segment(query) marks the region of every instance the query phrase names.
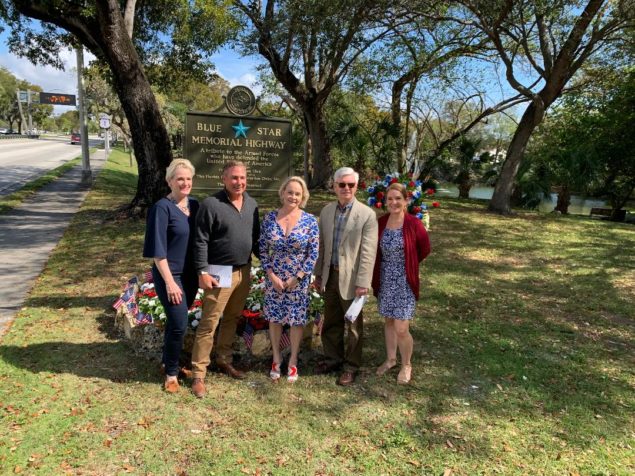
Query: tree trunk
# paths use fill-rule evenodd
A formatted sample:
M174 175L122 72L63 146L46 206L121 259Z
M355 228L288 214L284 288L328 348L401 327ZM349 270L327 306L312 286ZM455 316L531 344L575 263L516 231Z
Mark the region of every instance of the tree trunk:
M568 208L570 204L571 198L571 191L567 185L561 187L558 193L558 197L556 206L553 211L558 211L564 215L568 214Z
M459 197L459 198L464 199L468 199L469 197L469 192L471 188L471 184L468 182L464 182L459 184L458 183Z
M313 159L313 172L309 186L311 188L327 188L328 184L333 172L332 167L332 160L330 154L330 146L327 134L326 124L323 107L322 105L311 101L306 107L304 111L311 145L311 155Z
M471 186L470 173L466 170L461 170L456 177L455 182L458 188L459 194L459 198L464 199L469 198L469 193Z
M510 201L516 176L528 142L535 128L542 120L544 116L545 107L538 96L530 103L522 117L515 132L511 142L491 199L488 209L494 212L506 215L511 213L511 208Z
M158 107L134 45L128 34L119 2L115 0L103 0L94 2L94 15L81 16L81 2L51 2L15 1L16 7L24 15L46 22L52 23L76 36L83 45L99 58L105 60L110 66L113 76L114 84L131 129L133 144L138 165L138 182L136 194L131 203L129 211L133 214L141 212L164 195L168 189L164 179L165 170L172 159L169 138Z
M129 124L138 168L138 179L136 195L129 206L134 210L143 210L164 196L167 191L167 185L165 181L165 170L173 158L169 138L155 98L131 39L128 37L121 12L117 4L105 5L101 2L97 2L98 17L104 21L100 21L101 35L96 39L100 45L104 57L108 63L113 74L114 85Z

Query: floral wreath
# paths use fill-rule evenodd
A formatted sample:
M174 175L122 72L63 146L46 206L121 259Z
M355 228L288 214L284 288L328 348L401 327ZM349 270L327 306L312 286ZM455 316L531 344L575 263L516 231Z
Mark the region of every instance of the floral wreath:
M419 180L413 180L411 172L400 177L400 174L395 172L387 175L383 178L376 176L374 182L369 185L362 181L359 187L367 193L367 204L371 207L382 209L386 209L386 191L389 186L394 183L402 183L406 189L408 200L407 209L408 213L415 216L422 221L427 229L429 229L429 217L428 206L425 200L433 197L436 192L435 188L431 187L427 188L425 192L422 190L423 182ZM433 201L430 205L434 208L440 207L439 201Z

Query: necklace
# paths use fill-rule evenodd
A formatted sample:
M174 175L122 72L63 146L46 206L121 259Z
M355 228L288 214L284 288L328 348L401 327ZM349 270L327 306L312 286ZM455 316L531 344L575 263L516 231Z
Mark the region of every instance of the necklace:
M189 205L189 200L186 201L185 205L182 205L177 202L171 195L168 195L167 198L178 207L181 211L187 215L189 215L189 210L190 212Z

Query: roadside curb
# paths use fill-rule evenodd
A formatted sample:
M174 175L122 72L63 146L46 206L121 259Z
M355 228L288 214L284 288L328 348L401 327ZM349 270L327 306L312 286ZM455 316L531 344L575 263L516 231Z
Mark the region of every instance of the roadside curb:
M7 332L33 286L47 262L51 252L57 245L75 214L81 206L87 194L106 161L105 151L100 149L94 152L90 158L93 181L87 185L82 183L82 164L78 164L64 174L42 188L18 206L0 217L0 339Z

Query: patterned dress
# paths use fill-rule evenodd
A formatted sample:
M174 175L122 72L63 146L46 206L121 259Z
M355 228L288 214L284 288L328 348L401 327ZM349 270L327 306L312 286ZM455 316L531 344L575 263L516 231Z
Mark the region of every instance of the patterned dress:
M266 273L270 268L283 282L301 272L305 274L293 290L277 291L267 277L265 281L264 318L271 322L296 326L306 325L308 319L309 289L312 272L318 256L319 240L319 231L316 217L303 211L296 225L286 237L283 229L276 221L277 211L272 211L265 216L261 225L261 232L259 244L261 264Z
M386 228L382 235L380 243L382 255L380 278L380 290L378 298L379 304L379 312L382 317L392 318L400 320L412 320L415 309L415 296L406 279L404 245L402 229L390 229Z

